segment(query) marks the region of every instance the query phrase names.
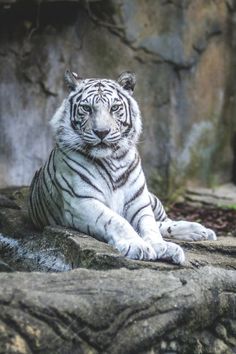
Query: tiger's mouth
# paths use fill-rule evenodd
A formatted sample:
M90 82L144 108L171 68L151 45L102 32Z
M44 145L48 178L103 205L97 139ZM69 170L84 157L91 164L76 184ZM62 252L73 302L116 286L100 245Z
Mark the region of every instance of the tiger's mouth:
M91 152L96 152L97 154L100 150L101 153L109 153L112 151L116 151L119 146L119 142L114 142L112 143L110 142L101 141L95 144L87 143L85 143L87 144L83 147L87 150Z
M102 149L110 148L111 147L107 144L103 142L99 142L101 143L98 143L95 147Z

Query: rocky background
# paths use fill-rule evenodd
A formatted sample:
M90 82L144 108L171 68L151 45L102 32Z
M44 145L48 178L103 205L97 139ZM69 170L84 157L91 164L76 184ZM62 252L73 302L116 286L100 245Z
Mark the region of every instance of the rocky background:
M137 75L137 86L135 95L140 105L143 116L144 130L139 146L143 159L144 168L151 188L163 196L172 195L188 183L193 185L210 186L229 181L236 180L236 158L235 121L236 103L235 99L236 35L236 5L234 0L144 0L68 1L41 0L36 1L0 0L0 186L28 185L34 172L43 162L52 146L52 140L48 122L67 92L63 84L63 74L66 68L70 68L84 77L103 77L116 78L122 71L127 69L135 71Z

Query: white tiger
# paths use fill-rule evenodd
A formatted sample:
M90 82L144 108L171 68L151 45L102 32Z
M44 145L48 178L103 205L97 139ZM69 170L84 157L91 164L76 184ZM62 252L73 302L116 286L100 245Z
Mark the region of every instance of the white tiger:
M116 81L105 79L81 79L74 73L67 71L65 75L65 79L71 91L53 117L51 123L56 141L56 145L44 166L36 173L31 185L29 203L29 215L35 226L41 228L46 225L61 225L71 227L113 245L123 255L133 259L150 260L167 260L177 264L183 264L185 257L182 248L174 243L164 241L163 236L187 240L193 240L216 239L215 233L197 223L169 220L159 199L148 191L145 179L136 145L141 132L141 118L138 105L132 95L135 84L135 74L128 72L122 73Z

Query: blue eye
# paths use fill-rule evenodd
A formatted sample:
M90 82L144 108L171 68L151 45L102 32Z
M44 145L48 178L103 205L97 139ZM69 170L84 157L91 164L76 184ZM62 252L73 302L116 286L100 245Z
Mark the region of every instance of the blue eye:
M92 110L90 106L88 105L81 105L81 107L85 112L90 113L92 112Z
M120 107L121 106L116 104L111 107L111 112L113 112L117 111Z

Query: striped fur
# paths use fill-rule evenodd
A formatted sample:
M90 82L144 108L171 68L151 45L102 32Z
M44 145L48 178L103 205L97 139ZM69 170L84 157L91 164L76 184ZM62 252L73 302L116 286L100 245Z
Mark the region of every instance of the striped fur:
M215 239L214 232L196 223L189 223L185 221L175 222L168 219L160 200L148 191L139 156L136 146L141 130L141 120L139 108L132 94L135 83L135 76L130 73L123 73L116 81L104 79L80 79L73 73L67 71L66 80L71 91L54 116L51 123L56 141L56 145L44 166L36 173L31 185L29 204L29 215L34 225L39 228L49 225L59 225L68 226L107 242L115 247L124 255L130 258L137 259L152 260L163 259L179 264L184 263L184 254L182 248L171 242L164 241L162 236L174 237L188 239Z

